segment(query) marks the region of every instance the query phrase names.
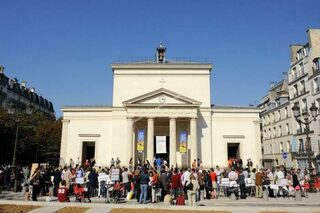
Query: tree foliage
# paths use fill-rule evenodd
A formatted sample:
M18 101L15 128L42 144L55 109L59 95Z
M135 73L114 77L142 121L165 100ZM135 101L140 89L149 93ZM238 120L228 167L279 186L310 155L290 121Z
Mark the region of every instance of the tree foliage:
M25 165L35 162L43 163L44 162L58 162L59 158L62 124L61 119L56 120L55 118L48 117L39 112L35 112L30 115L23 113L17 113L13 115L8 114L5 110L0 110L0 164L6 163L11 165L13 157L14 144L16 131L18 124L18 136L16 156L18 164Z

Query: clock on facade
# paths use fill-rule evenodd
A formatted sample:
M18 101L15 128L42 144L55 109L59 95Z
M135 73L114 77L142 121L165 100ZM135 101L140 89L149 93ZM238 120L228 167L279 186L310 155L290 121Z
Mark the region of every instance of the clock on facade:
M159 99L160 102L163 103L166 101L166 97L163 95L164 96L160 96Z

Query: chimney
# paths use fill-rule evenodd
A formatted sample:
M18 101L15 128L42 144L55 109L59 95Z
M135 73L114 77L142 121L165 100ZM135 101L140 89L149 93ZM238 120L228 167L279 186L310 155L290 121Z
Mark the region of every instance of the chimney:
M4 74L4 71L5 67L0 65L0 74Z
M275 82L273 81L270 82L270 86L271 90L275 85Z
M287 72L283 72L282 74L283 80L287 82L288 80L288 73Z
M163 44L163 42L160 42L160 46L155 50L157 50L156 55L157 64L158 63L165 63L165 57L166 49Z
M27 83L24 79L21 84L22 87L25 88L27 87Z

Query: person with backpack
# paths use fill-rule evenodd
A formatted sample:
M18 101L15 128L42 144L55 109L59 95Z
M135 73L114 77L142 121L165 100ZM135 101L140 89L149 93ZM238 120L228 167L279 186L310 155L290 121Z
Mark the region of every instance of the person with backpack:
M189 203L189 205L191 205L195 206L196 202L196 194L199 189L200 186L199 185L198 181L196 180L194 175L192 174L191 174L189 179L191 180L187 181L186 185L185 185L187 192Z

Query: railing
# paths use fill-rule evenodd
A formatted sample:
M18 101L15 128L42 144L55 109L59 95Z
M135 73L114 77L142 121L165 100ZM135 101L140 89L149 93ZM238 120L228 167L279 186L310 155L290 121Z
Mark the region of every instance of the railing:
M140 64L161 63L163 62L157 62L156 58L144 57L119 57L112 63L119 64L136 63ZM174 63L183 64L202 63L209 63L211 62L207 59L209 58L190 57L175 57L171 58L166 58L164 62L165 63Z

